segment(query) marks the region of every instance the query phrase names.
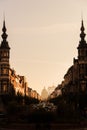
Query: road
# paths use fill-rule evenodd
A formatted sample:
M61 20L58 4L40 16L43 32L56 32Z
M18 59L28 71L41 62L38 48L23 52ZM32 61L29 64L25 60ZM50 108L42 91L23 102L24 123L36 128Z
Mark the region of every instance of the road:
M8 127L4 126L5 127L0 127L0 130L87 130L87 127L84 128L79 126L80 125L74 124L75 125L71 124L49 124L51 125L44 123L46 124L12 124L10 126L10 124L6 126Z

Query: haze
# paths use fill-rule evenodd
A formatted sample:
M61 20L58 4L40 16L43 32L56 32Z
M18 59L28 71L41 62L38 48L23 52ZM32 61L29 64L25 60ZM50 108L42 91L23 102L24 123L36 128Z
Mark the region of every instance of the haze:
M68 69L72 64L74 56L75 57L77 57L77 47L80 39L79 35L80 31L81 20L83 16L83 20L84 18L85 31L87 34L87 0L0 0L0 34L2 34L2 26L4 17L3 15L5 14L6 25L7 29L8 39L7 39L11 48L11 56L10 60L11 68L15 69L17 74L23 75L27 77L26 78L28 82L29 87L36 90L40 93L44 86L47 88L53 85L57 86L63 79L63 77ZM0 37L0 41L2 40Z

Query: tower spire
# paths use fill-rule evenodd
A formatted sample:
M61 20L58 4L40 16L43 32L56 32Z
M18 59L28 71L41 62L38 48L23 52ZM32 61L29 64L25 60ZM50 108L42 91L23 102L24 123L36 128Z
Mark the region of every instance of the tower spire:
M9 65L10 53L10 48L8 44L7 37L9 35L6 34L7 28L6 30L5 19L4 17L2 31L2 36L1 34L2 38L2 39L0 47L0 70L3 70L1 71L0 72L0 76L1 74L0 79L0 91L1 89L0 93L7 94L9 93L10 82L9 77L10 63Z
M2 33L3 31L2 35L1 35L3 40L2 40L1 44L1 48L9 48L10 49L9 45L8 44L7 39L8 35L6 33L7 29L6 28L5 21L5 17L3 21L3 24Z
M83 19L82 18L81 25L80 31L81 30L80 36L81 40L80 39L80 44L86 44L85 38L86 34L84 32L85 28L84 27Z

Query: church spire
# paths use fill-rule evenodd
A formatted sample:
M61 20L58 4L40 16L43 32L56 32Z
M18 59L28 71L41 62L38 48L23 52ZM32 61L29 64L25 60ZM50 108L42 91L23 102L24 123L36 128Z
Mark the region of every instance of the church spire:
M2 31L3 32L2 35L1 35L3 40L2 40L1 44L1 48L5 48L10 49L9 45L8 44L7 39L8 35L6 34L7 28L6 30L5 20L4 18Z
M84 27L83 19L82 18L81 26L80 30L81 30L80 36L81 40L80 41L80 45L86 44L85 38L86 34L84 32L85 28Z

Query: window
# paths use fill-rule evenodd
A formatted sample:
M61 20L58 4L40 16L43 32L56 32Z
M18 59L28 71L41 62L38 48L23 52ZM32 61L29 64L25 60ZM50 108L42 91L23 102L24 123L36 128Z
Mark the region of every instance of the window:
M8 52L6 51L4 51L3 54L4 57L8 56Z
M3 91L6 92L7 92L7 85L5 83L3 86Z
M81 89L83 91L85 91L86 87L85 84L82 84Z
M7 72L7 70L5 69L3 69L3 74L6 74Z
M2 74L3 74L7 75L8 73L8 69L7 68L3 68L2 70Z

